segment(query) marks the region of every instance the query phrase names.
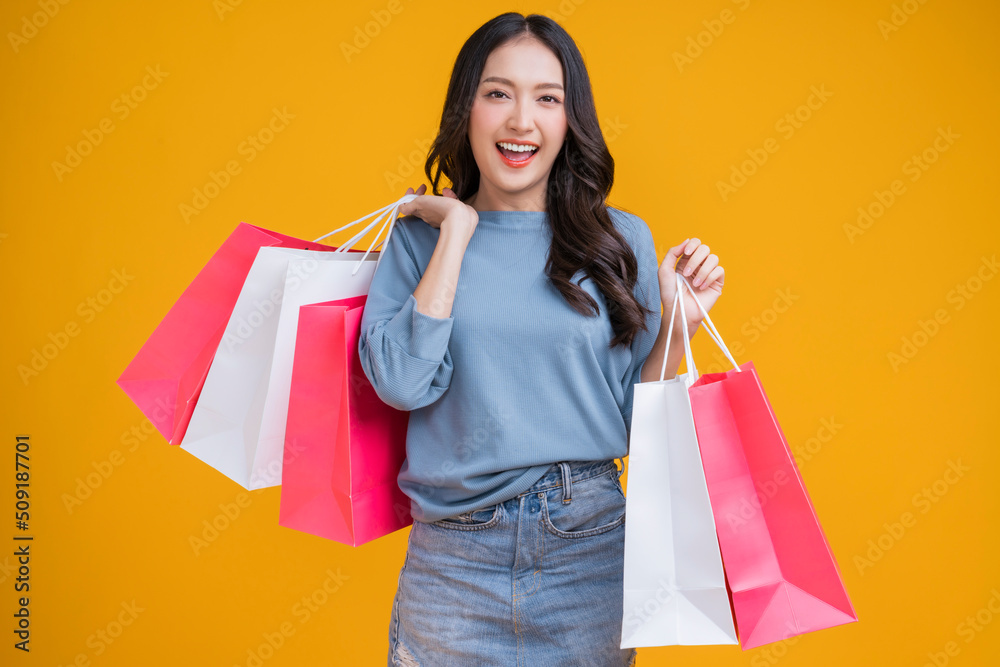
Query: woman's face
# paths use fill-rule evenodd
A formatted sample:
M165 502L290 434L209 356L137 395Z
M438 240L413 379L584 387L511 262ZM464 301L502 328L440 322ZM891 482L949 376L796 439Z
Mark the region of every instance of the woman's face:
M488 56L471 109L468 134L472 150L480 171L480 190L476 200L504 201L508 203L531 201L543 203L549 174L563 143L567 130L563 70L555 54L534 38L523 38L498 47Z

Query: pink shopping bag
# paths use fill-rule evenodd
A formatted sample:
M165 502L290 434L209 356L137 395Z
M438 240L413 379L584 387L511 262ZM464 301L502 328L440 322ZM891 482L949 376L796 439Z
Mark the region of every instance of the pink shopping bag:
M397 485L397 476L405 458L405 444L409 413L391 407L380 400L361 367L358 348L365 296L301 306L295 344L282 465L279 524L355 547L412 524L409 499Z
M790 637L858 620L843 583L839 568L819 521L796 464L753 363L746 361L738 370L702 375L689 391L710 497L743 650Z
M170 443L176 445L181 442L210 366L244 282L259 249L268 245L323 251L335 251L334 247L299 239L241 222L182 294L116 382Z
M707 330L735 367L731 371L701 375L688 389L711 504L741 645L744 650L806 633L858 621L835 558L826 538L791 451L753 363L736 364L704 309Z

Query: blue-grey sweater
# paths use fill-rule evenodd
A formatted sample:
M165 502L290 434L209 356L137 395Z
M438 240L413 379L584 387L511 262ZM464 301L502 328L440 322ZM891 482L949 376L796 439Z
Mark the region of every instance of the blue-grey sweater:
M483 211L463 258L451 315L441 319L417 312L414 294L441 232L413 215L398 218L371 284L362 320L359 353L363 369L382 401L398 409L410 411L405 458L396 481L410 499L413 520L430 522L511 499L532 486L553 462L603 460L627 455L634 388L661 324L657 253L649 226L637 216L609 207L610 216L631 246L639 263L635 297L653 312L629 346L608 347L613 334L603 293L582 270L573 277L600 305L600 316L583 316L572 308L545 275L544 268L552 238L546 212Z

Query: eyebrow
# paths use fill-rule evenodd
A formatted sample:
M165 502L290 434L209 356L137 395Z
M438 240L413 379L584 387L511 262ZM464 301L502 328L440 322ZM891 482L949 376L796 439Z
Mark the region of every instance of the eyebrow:
M511 87L515 87L514 83L508 79L501 77L492 76L484 79L480 84L492 82L500 83ZM558 83L541 83L535 86L535 89L556 89L563 90L563 86Z

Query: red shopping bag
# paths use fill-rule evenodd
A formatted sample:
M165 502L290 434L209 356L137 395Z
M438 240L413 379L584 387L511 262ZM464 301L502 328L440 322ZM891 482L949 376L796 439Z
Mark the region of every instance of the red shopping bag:
M410 501L398 486L397 477L405 457L405 444L409 413L391 407L380 400L362 368L358 348L365 295L299 307L282 465L279 524L355 547L412 524Z
M733 371L701 375L688 390L715 523L741 645L744 650L805 633L858 621L834 556L819 521L791 451L752 361L737 366L705 310L701 309L710 335L734 365Z
M260 247L277 246L334 252L334 247L298 239L241 222L182 294L116 382L170 443L176 445L181 442L206 376L246 277Z

